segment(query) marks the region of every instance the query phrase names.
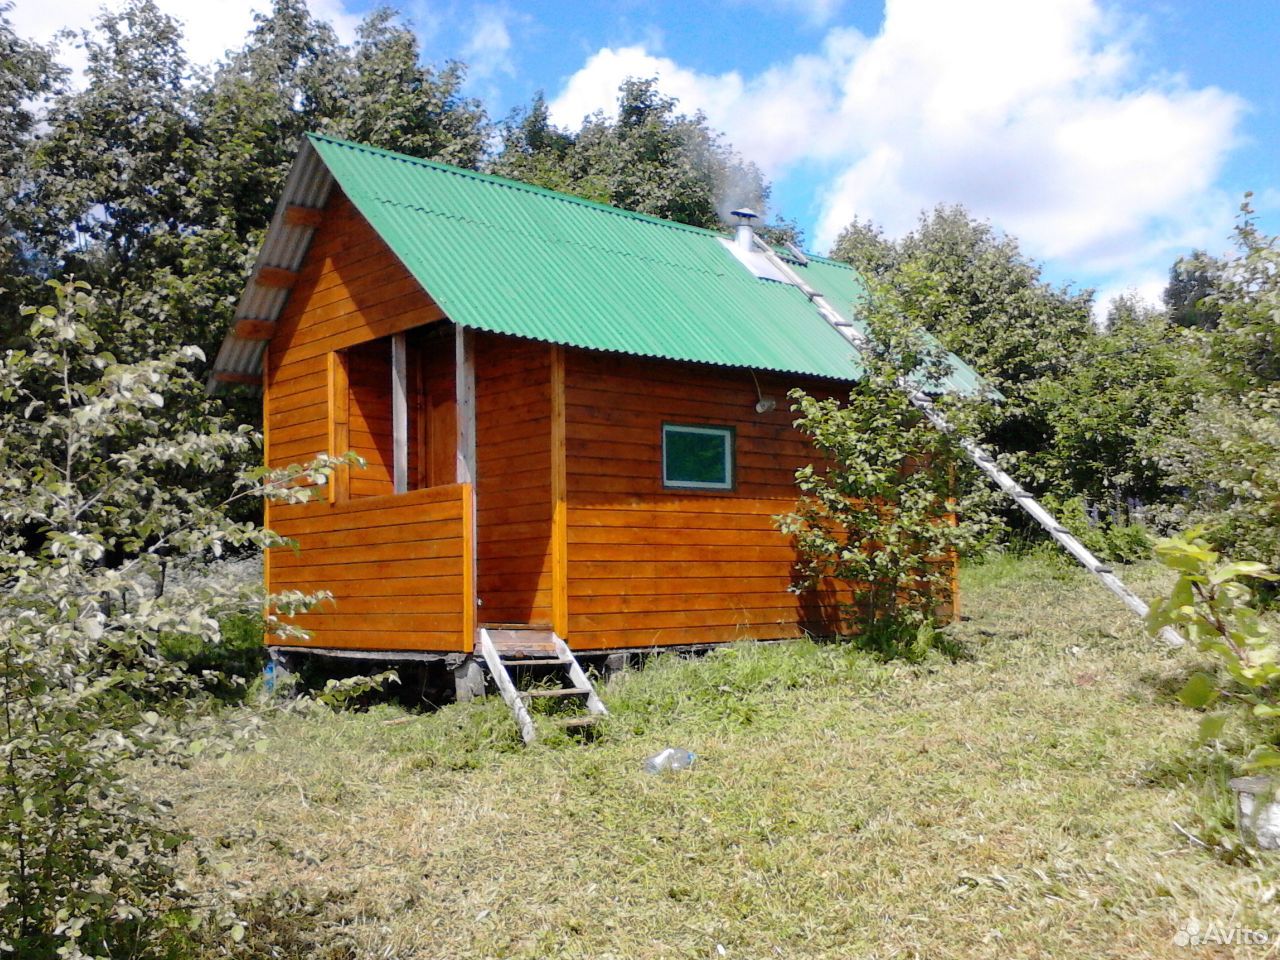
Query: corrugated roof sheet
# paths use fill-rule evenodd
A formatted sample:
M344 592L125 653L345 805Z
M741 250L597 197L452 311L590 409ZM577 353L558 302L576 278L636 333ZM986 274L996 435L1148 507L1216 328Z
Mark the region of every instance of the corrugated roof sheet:
M853 380L862 375L855 349L795 286L754 277L720 242L716 232L650 217L512 181L324 136L310 135L298 160L305 167L312 149L351 201L453 322L465 327L591 349L643 356ZM853 306L866 292L858 275L845 265L813 256L795 272L856 324ZM949 386L966 393L979 384L974 372L959 360Z

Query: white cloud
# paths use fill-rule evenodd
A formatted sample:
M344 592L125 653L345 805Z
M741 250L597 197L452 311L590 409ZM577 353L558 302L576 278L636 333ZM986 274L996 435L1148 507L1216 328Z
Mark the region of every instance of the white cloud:
M515 72L511 57L512 42L508 22L513 14L504 7L481 7L476 10L471 34L461 54L461 59L468 64L469 76L476 80L487 80L500 75L512 76Z
M1222 246L1236 202L1213 189L1225 158L1235 142L1244 105L1238 97L1214 88L1192 89L1180 78L1145 76L1124 31L1137 29L1106 16L1096 0L888 0L883 28L873 38L838 26L828 31L819 50L750 74L701 74L637 46L600 50L586 61L550 105L556 122L576 124L590 110L612 107L618 83L628 75L659 76L664 92L680 98L684 110L702 109L739 149L779 180L803 163L806 175L820 176L816 242L825 247L856 214L899 234L913 224L920 210L942 203L960 203L1018 237L1027 251L1085 282L1150 290L1154 276L1191 245Z
M241 46L252 27L254 12L269 12L271 0L157 0L157 7L183 23L186 53L193 64L208 65L222 58L226 51ZM103 7L119 10L124 0L19 0L10 15L15 30L22 36L47 42L58 30L69 29L77 31L91 27ZM310 0L309 6L314 16L332 23L343 41L352 41L360 17L347 11L344 0ZM85 64L82 51L63 44L61 60L79 73Z

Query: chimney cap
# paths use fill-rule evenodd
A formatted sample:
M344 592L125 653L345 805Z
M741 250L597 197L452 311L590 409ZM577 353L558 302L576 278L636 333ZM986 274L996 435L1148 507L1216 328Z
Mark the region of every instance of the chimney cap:
M731 216L737 217L746 220L757 219L759 215L754 210L744 207L739 209L731 211Z

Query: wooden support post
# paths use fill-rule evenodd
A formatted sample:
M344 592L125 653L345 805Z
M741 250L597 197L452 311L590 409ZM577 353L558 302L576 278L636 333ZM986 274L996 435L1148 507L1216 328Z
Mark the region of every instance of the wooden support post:
M476 484L476 427L474 346L471 331L455 324L456 460L456 482L463 484L463 578L464 582L463 649L469 651L475 648L477 630L477 614L481 599L478 595L478 540Z
M263 393L262 406L262 438L263 466L269 470L272 465L271 457L272 417L270 355L270 345L268 342L263 351L261 381ZM263 551L263 580L265 592L269 596L272 591L272 571L271 560L272 548ZM272 503L271 498L263 498L263 528L271 529ZM264 618L270 611L269 602L263 609Z
M455 368L457 407L457 468L456 483L475 483L476 442L475 377L473 338L470 330L457 325L455 329Z
M462 650L471 652L475 645L478 607L477 596L477 550L474 484L464 484L461 491L462 503L462 546L461 557L462 579Z
M405 333L396 333L391 338L392 404L393 471L393 492L397 494L408 492L408 370Z
M551 392L551 476L550 480L552 504L551 531L552 593L551 598L553 631L562 638L568 637L567 504L565 374L564 348L559 345L552 345L551 350L550 388Z
M343 456L350 450L349 421L349 383L346 354L339 350L328 353L328 384L329 388L328 411L329 455L334 456ZM342 503L348 500L350 467L344 464L335 469L329 479L328 498L330 503Z
M452 669L455 686L455 698L458 703L467 702L485 695L485 680L482 668L475 657L467 656L459 666Z

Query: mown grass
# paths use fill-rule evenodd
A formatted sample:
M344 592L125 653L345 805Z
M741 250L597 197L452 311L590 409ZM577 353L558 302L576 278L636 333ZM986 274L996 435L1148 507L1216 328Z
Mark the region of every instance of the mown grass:
M610 681L604 695L614 716L589 746L556 737L522 748L499 699L410 718L390 705L359 714L282 715L268 721L266 751L239 753L153 780L204 837L228 837L225 858L246 895L267 898L295 890L252 936L286 956L421 958L605 958L1174 957L1232 955L1173 943L1179 924L1190 918L1280 932L1274 897L1280 871L1272 862L1233 862L1224 846L1230 815L1224 763L1193 743L1197 717L1172 698L1197 656L1152 645L1119 606L1080 574L1056 564L1003 558L964 571L964 621L954 633L967 656L912 665L882 662L846 647L807 643L735 646L692 661L665 657ZM692 748L699 760L686 774L653 778L640 771L644 756L669 744ZM1163 583L1159 573L1144 569L1129 572L1139 591L1152 595Z

